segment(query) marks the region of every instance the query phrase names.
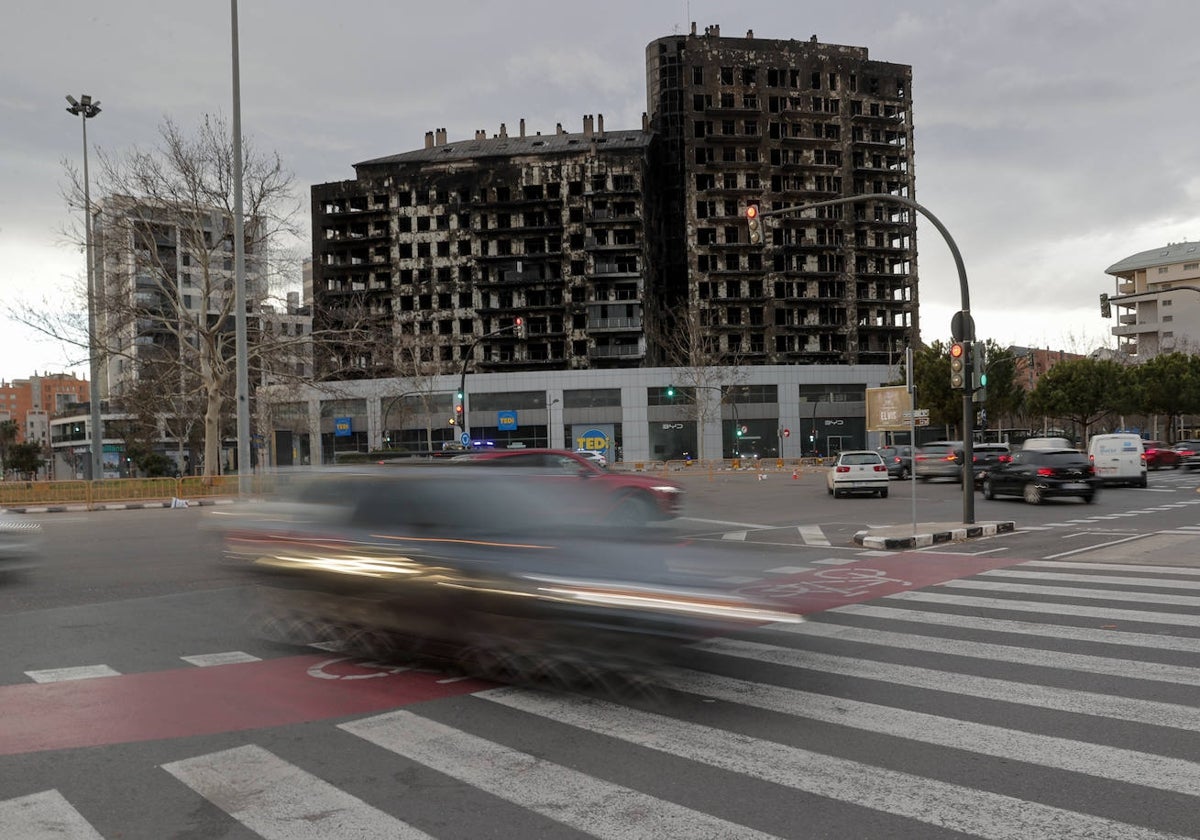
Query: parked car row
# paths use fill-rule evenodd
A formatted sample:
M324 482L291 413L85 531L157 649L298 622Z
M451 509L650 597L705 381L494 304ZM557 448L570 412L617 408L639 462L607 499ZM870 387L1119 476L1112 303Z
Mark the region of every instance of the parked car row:
M1200 440L1184 440L1172 446L1160 440L1145 440L1133 432L1093 435L1086 452L1079 450L1066 438L1052 437L1030 438L1017 447L1002 443L977 443L972 446L972 464L975 483L987 499L1008 495L1018 496L1035 505L1045 498L1060 496L1078 497L1089 503L1094 500L1101 486L1123 484L1146 488L1148 470L1200 467ZM916 448L909 446L887 446L876 449L888 476L904 479L914 476L923 481L939 478L962 482L965 448L962 440L931 441ZM838 488L848 486L854 489L853 464L847 464L841 479L851 485L840 484L837 475L831 475L828 484L830 494L839 495ZM858 460L862 452L846 453Z

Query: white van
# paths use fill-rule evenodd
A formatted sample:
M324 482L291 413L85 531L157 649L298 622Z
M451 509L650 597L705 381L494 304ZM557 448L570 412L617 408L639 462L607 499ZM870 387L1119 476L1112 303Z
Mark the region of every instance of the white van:
M1132 484L1143 488L1147 486L1147 470L1143 442L1139 435L1128 433L1095 435L1089 442L1088 454L1096 475L1104 484Z

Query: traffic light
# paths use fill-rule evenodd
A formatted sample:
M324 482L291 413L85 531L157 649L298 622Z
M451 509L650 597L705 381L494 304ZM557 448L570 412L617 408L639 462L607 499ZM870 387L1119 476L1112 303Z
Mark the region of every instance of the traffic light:
M971 347L971 362L972 394L974 402L981 403L986 400L986 389L988 379L986 369L986 345L981 342L974 342Z
M516 336L520 339L526 339L526 326L525 319L519 316L514 319L514 331Z
M746 208L745 213L750 244L760 246L764 243L763 224L758 203L749 203Z
M965 350L964 346L962 342L955 342L950 345L949 353L950 355L950 383L952 389L961 389L965 388L964 368L965 362L964 354Z
M1108 293L1100 293L1100 304L1101 316L1105 318L1111 318L1111 307Z

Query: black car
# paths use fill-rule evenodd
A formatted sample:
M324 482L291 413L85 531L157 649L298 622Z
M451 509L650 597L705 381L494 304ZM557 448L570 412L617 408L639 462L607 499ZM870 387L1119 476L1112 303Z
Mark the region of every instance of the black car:
M976 483L980 483L986 478L987 474L999 464L1006 463L1011 460L1011 450L1008 444L1000 443L974 443L973 448L973 464Z
M1039 504L1043 499L1053 497L1079 497L1088 503L1093 502L1101 484L1086 453L1071 449L1024 450L1013 453L1008 463L1000 463L990 470L983 483L983 495L986 500L1002 495L1020 496L1029 504Z
M276 498L213 514L224 536L224 559L252 576L262 601L253 620L267 638L301 644L334 643L343 650L381 660L418 658L454 662L470 673L503 679L521 679L541 673L636 671L655 666L692 641L797 618L680 569L694 568L708 550L647 529L616 528L597 516L609 493L597 480L557 484L527 470L448 464L439 466L388 466L285 477Z
M909 478L912 473L912 447L907 445L891 446L878 447L876 451L882 456L887 467L889 476L903 480Z

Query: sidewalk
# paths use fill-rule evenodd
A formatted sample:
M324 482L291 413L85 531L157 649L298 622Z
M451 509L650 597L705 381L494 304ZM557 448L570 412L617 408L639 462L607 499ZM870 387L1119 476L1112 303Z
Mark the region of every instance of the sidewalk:
M922 523L898 525L877 527L857 532L853 542L866 548L891 550L923 547L938 544L964 541L970 539L1015 531L1015 521L1000 521L966 524L956 522Z
M12 513L25 514L98 511L148 509L207 506L232 503L238 500L233 497L212 497L210 498L196 498L183 500L171 499L138 502L134 501L128 502L98 503L91 506L76 503L35 505L3 506L0 509ZM178 504L182 501L187 504Z

